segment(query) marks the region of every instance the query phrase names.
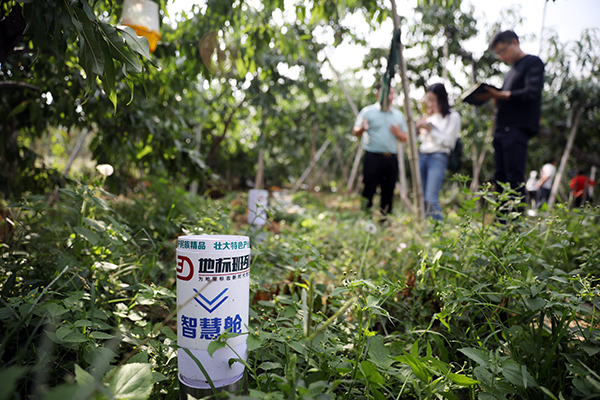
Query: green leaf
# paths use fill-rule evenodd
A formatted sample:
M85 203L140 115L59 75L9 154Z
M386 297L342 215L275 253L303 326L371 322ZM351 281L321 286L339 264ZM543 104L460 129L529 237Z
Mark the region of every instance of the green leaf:
M161 382L169 380L170 378L166 376L165 375L155 371L153 371L152 374L152 378L154 382Z
M0 320L8 319L15 316L14 315L14 314L9 307L4 307L0 308Z
M371 386L370 391L373 396L375 400L386 400L387 398L387 397L383 395L380 391L373 387L372 388Z
M118 32L124 32L107 23L100 22L99 25L109 46L112 55L117 59L124 63L127 69L138 73L142 72L142 67L138 57L131 49L126 46L124 39Z
M531 295L532 297L536 297L544 288L544 286L542 285L532 285L530 289Z
M82 368L77 364L75 364L75 377L78 385L81 386L89 386L93 388L94 384L94 380L93 376Z
M458 350L463 353L465 355L472 360L485 367L489 367L489 359L488 354L481 350L472 348L462 348Z
M91 333L90 336L95 339L111 339L115 337L114 335L103 332L95 331Z
M440 393L443 398L450 400L460 400L451 392L444 392Z
M268 370L279 369L283 368L282 364L278 362L263 362L257 367L259 368L266 371Z
M239 57L235 59L235 65L236 71L239 76L245 76L247 72L246 65L245 67L244 60L240 57Z
M73 6L74 15L73 13L74 23L80 23L79 37L83 45L82 51L86 56L82 58L86 61L83 66L87 73L92 72L97 75L102 75L104 70L105 60L101 46L97 36L94 24L92 23L83 10Z
M71 328L66 326L63 326L58 329L57 329L55 333L57 338L60 340L62 340L67 336L73 332Z
M579 343L579 347L583 349L589 356L593 356L599 353L600 351L600 347L595 345L585 343L581 343L580 345Z
M141 55L147 59L150 59L149 47L149 43L147 39L142 36L138 36L134 30L130 27L126 26L122 28L123 34L127 44L131 49L133 51Z
M25 100L21 102L18 105L12 109L8 115L7 119L10 119L23 112L26 111L27 107L30 105L30 101Z
M121 366L112 374L108 386L113 395L118 399L139 400L146 400L152 391L153 384L151 368L151 364L145 363L133 363Z
M72 332L66 336L62 339L63 342L68 343L82 343L87 341L88 339L82 334L78 332Z
M368 361L362 361L361 364L361 369L365 377L369 383L376 387L381 387L385 381L385 380L377 370L377 367L372 362Z
M92 323L91 321L86 319L82 319L75 322L73 326L78 327L88 327L92 325Z
M87 16L88 19L95 22L97 19L95 14L89 3L85 2L81 2L83 9L83 10Z
M62 315L70 311L56 303L52 302L53 303L46 303L45 307L49 315L54 318L60 317Z
M530 309L534 311L539 309L543 307L547 304L547 301L543 299L537 298L525 298L525 302Z
M152 153L153 149L153 147L149 145L147 145L139 151L136 156L137 159L139 160L151 153Z
M79 387L75 384L70 383L68 384L64 384L54 388L50 389L47 394L44 395L44 400L54 400L77 399L87 399L92 394L93 388L89 389L81 387Z
M376 336L371 338L368 350L368 353L372 362L381 367L387 368L391 365L393 361L390 356L390 352L388 348L384 344L383 338L380 336Z
M541 386L540 388L542 392L548 396L549 396L551 400L559 400L550 390L545 387Z
M90 230L85 228L79 227L74 227L73 229L77 234L85 239L89 242L94 246L95 246L100 242L100 238L97 234Z
M214 353L214 352L227 346L227 341L213 340L209 345L207 350L209 355L212 357Z
M115 111L116 111L117 105L116 81L115 76L115 68L114 63L108 42L104 40L100 40L101 47L106 61L103 75L102 76L102 81L104 90L109 99L112 103Z
M249 334L246 341L248 351L253 351L262 347L262 341L259 336L258 336L254 334Z
M95 347L91 349L84 354L84 360L90 364L88 365L93 365L95 373L102 374L106 372L111 367L110 363L114 361L117 355L110 349L106 347L102 346L100 347Z
M532 387L537 387L535 380L529 373L524 365L521 365L516 362L512 360L506 360L502 365L502 374L507 380L507 381L516 386L525 388Z
M461 386L472 386L480 383L480 381L476 380L464 375L452 373L448 373L448 378L453 382Z
M432 334L431 337L435 344L436 344L439 354L439 356L440 360L446 363L449 363L449 359L448 352L444 345L444 342L442 338L436 334ZM447 323L444 324L447 325Z
M400 361L410 366L413 373L417 378L426 383L429 383L431 375L426 365L411 354L403 350L405 356L399 356L394 358L395 360Z
M11 398L11 393L14 393L17 381L26 373L27 369L26 367L17 366L13 366L0 370L0 382L2 382L2 390L0 390L0 400L5 400Z
M307 352L304 342L292 341L287 344L293 349L300 354L305 355Z
M177 335L173 330L172 328L168 326L164 326L161 330L162 333L166 335L169 339L177 341Z
M484 385L491 387L493 383L493 379L492 375L487 369L482 366L478 366L473 369L473 373L476 378Z

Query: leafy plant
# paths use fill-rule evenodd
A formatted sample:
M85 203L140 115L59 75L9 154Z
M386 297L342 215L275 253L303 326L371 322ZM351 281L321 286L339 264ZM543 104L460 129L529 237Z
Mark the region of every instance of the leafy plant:
M245 393L229 394L236 399L322 398L571 399L593 398L598 391L600 354L598 270L600 251L596 243L598 210L590 208L572 211L562 206L535 218L523 214L512 193L501 195L484 186L476 194L463 193L462 209L451 212L445 225L427 227L398 212L384 228L362 218L358 201L336 202L338 195L295 196L294 218L287 218L285 208L269 215L282 219L276 225L272 220L259 232L250 228L238 214L246 211L238 204L246 200L240 193L216 201L194 196L162 179L152 180L146 191L122 199L100 189L106 178L101 177L57 191L53 197L32 196L10 207L14 231L3 246L0 319L2 325L0 377L6 380L7 398L108 398L117 397L175 399L179 394L175 324L174 267L175 237L188 233L248 233L252 238L251 321L247 332L248 357L231 361L245 363ZM227 333L211 344L210 352L226 345Z

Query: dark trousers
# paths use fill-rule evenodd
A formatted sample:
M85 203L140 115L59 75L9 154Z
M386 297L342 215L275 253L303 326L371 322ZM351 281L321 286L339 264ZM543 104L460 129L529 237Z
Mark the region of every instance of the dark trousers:
M543 204L547 202L549 198L551 193L551 189L540 187L537 192L536 199L536 208L540 208Z
M381 203L380 208L383 215L385 215L392 212L393 202L393 195L396 182L398 179L399 171L397 155L388 153L374 153L366 151L363 163L363 190L362 195L366 202L365 207L371 209L373 202L373 198L379 185L381 192Z
M526 132L518 129L505 128L500 131L496 131L494 136L493 145L495 152L494 156L495 160L495 173L494 177L497 189L500 193L502 189L498 183L507 183L524 198L525 196L525 190L524 186L527 150L529 137Z

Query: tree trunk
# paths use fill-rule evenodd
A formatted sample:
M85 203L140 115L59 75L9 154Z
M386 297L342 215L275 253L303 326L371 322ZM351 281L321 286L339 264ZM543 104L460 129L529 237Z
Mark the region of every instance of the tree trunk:
M566 168L566 166L573 144L579 124L581 115L583 113L584 107L582 106L577 106L574 110L572 124L568 139L567 144L563 153L559 167L556 173L549 198L547 204L550 209L556 200L557 194L560 187L562 176Z
M487 151L488 146L492 139L493 135L494 128L493 127L488 130L484 139L484 143L482 147L478 157L475 153L472 158L473 164L473 176L470 187L470 192L475 192L480 185L479 178L482 167Z
M317 124L315 123L314 122L311 131L311 138L310 155L310 159L314 158L315 153L316 155L317 148L316 150L317 134ZM312 178L311 184L308 185L310 186L315 186L316 184L316 180L314 175Z
M331 171L334 171L336 167L335 165L331 168L329 169L328 167L332 160L332 158L329 158L321 165L319 170L317 170L314 176L313 181L313 188L317 187L317 186L321 187L324 186L323 181L323 177L328 169Z
M348 181L346 192L348 194L352 192L353 190L353 186L356 179L356 177L362 154L361 140L359 140L358 143L357 151L356 151L351 172Z
M590 164L592 165L600 168L600 158L598 155L587 153L581 150L581 149L574 145L572 149L572 153L573 157L577 159L580 163L586 164Z
M360 162L362 154L362 148L359 140L357 144L356 152L352 162L352 168L347 183L346 190L346 194L350 194L352 192L354 183ZM327 54L326 57L329 63L331 68L336 76L341 88L344 93L349 104L356 118L359 112L347 89L343 83L341 77L337 71L333 66ZM344 172L348 170L347 165L344 169Z
M205 160L206 164L210 164L213 158L217 153L217 151L224 140L228 131L228 128L232 120L234 115L239 108L243 105L245 101L245 96L232 110L228 117L224 122L224 126L223 131L221 135L213 135L213 142L208 152Z
M263 179L264 172L264 150L262 146L259 150L258 161L256 178L255 179L255 184L254 188L257 189L262 189L264 184L264 177Z
M405 168L404 147L401 143L397 143L397 150L399 170L400 179L399 182L399 191L400 197L402 201L410 212L411 213L415 212L414 211L413 207L408 197L407 188L406 173Z
M63 173L66 177L67 176L74 161L77 155L83 144L83 143L89 132L89 129L85 128L84 129L84 130L71 153L66 166Z
M196 146L196 150L200 156L201 153L201 149L202 131L202 125L198 124L200 125L196 125L193 127L193 131L195 134ZM197 195L199 187L199 183L198 179L194 179L190 184L189 193L194 194L192 195Z

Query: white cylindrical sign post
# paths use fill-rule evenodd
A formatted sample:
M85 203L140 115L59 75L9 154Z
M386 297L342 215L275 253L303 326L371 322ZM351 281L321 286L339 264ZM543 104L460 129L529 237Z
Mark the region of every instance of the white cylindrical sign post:
M267 216L266 211L267 206L268 208L268 191L260 189L251 189L249 192L249 196L247 218L248 224L261 226L265 224Z
M229 385L241 379L245 366L240 362L228 363L231 358L240 358L245 361L247 356L246 335L242 335L228 339L227 343L232 349L226 347L216 350L211 357L207 350L210 343L224 333L246 333L248 324L250 265L250 242L248 236L216 235L191 235L179 237L177 245L177 299L178 311L177 320L179 380L190 388L210 389L209 378L216 388ZM207 378L196 362L185 349L189 350L200 362L208 376Z

